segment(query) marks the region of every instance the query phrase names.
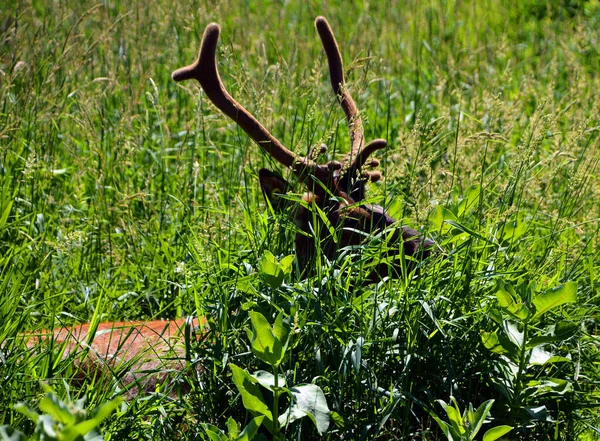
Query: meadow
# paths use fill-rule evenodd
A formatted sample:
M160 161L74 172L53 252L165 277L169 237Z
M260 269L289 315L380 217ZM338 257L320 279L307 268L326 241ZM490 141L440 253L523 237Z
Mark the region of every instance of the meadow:
M103 416L98 428L104 439L240 439L257 431L255 439L429 439L594 440L600 438L600 116L600 4L599 0L465 1L268 1L96 1L6 0L0 10L0 422L0 439L7 439L13 429L39 440L43 431L17 403L52 414L44 393L52 386L59 430L72 415ZM364 281L374 260L381 254L381 236L340 254L333 262L321 257L307 275L293 261L295 227L288 213L277 213L266 204L257 180L260 167L277 169L293 184L294 176L263 154L247 135L210 103L196 83L174 83L170 72L195 60L205 25L216 21L222 28L216 62L227 89L290 149L305 156L313 144L326 143L330 159L348 151L348 126L330 87L327 63L313 23L318 14L328 17L342 52L348 86L362 115L366 139L387 138L389 148L377 153L384 179L368 186L368 201L384 206L393 217L435 240L441 251L418 264L418 271L370 284ZM166 319L207 316L210 331L202 342L188 345L188 361L197 368L178 375L185 392L159 387L153 393L117 401L119 371L104 379L78 379L73 357L62 358L59 347L28 349L20 336L28 332L90 322ZM247 332L275 323L274 335L285 340L278 360L258 352ZM303 408L282 424L276 417L297 404L298 391L309 391L320 406Z

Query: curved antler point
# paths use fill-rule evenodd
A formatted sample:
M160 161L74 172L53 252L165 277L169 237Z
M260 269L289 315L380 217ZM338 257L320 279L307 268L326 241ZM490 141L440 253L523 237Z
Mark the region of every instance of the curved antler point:
M320 35L322 40L325 39L329 40L333 39L335 42L335 37L333 36L333 32L327 20L324 16L320 16L315 19L315 26L317 30ZM330 44L332 43L327 43Z
M211 22L206 26L204 34L216 32L218 35L220 32L220 28L219 24L215 22Z
M204 32L201 43L198 57L192 64L178 69L173 72L171 76L174 81L178 82L194 78L200 82L200 66L201 60L209 60L213 58L215 53L218 40L220 33L220 26L214 22L207 25ZM206 62L210 63L210 61L202 61Z
M365 148L369 148L369 150L378 150L387 147L387 140L383 139L375 139L370 142L369 142Z
M317 16L315 20L315 25L317 26L321 26L325 24L328 24L327 19L323 16Z
M373 172L368 172L368 180L373 183L380 181L382 177L382 173L378 171L371 171Z
M200 53L198 58L202 57L203 51L211 51L216 50L217 43L220 33L220 26L216 23L213 22L206 26L202 39Z
M193 72L193 65L189 66L188 66L180 68L172 72L171 76L174 81L179 82L192 78Z

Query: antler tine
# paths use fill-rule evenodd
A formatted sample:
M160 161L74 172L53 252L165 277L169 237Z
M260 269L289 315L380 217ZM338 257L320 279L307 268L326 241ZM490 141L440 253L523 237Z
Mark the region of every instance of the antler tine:
M208 98L225 114L234 121L266 152L283 165L292 169L297 175L300 180L306 180L311 173L318 175L325 173L315 162L310 159L299 156L289 150L264 127L260 124L256 118L230 95L225 88L219 76L216 63L216 49L220 31L219 24L211 23L205 29L198 58L195 62L188 66L178 69L172 73L172 79L178 82L189 79L196 79L200 84Z
M383 139L375 139L366 145L363 149L359 151L351 165L351 170L347 173L350 174L355 173L356 171L361 169L365 164L370 155L376 151L385 148L387 145L387 141ZM377 160L372 160L374 166L379 166L379 161ZM371 177L374 173L378 173L379 172L368 172Z
M333 90L346 116L350 130L351 146L350 152L346 155L342 161L343 166L346 167L348 162L355 161L358 156L364 140L364 131L361 118L355 103L347 89L344 78L342 58L334 34L325 17L320 16L315 19L315 24L328 60L330 74L330 78Z
M360 150L343 175L338 184L341 189L348 189L352 188L352 191L358 191L358 198L362 197L363 188L362 184L357 186L351 185L358 177L358 182L376 182L380 180L382 176L381 172L377 171L369 171L361 173L360 177L357 176L357 172L360 172L363 166L366 165L369 156L376 151L385 148L387 145L387 141L383 139L375 139L368 144L361 150ZM373 159L370 165L376 167L379 165L379 161Z

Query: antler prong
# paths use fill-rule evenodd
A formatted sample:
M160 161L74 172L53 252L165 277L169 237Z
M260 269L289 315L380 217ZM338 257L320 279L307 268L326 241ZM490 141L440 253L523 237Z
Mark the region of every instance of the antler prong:
M384 139L375 139L367 144L364 148L359 151L355 157L350 167L355 170L359 170L365 165L371 154L378 150L383 149L387 146L387 141Z
M322 179L326 179L327 171L326 167L317 165L311 158L303 158L290 151L263 126L259 123L257 119L227 92L219 76L216 63L216 49L220 31L219 24L211 23L206 28L202 40L198 58L195 62L188 66L178 69L172 73L172 78L177 82L190 79L197 79L208 98L225 114L234 121L266 152L283 165L292 169L298 176L299 180L305 181L311 173Z
M331 84L334 92L346 116L350 131L351 147L350 151L341 162L345 167L348 162L352 163L358 155L364 140L364 130L358 109L348 90L344 79L343 64L341 56L334 34L325 17L320 16L315 19L315 25L321 39L323 47L327 57L329 67Z
M308 154L307 158L312 159L310 160L315 160L321 155L325 154L327 151L327 146L324 144L319 144L311 147Z

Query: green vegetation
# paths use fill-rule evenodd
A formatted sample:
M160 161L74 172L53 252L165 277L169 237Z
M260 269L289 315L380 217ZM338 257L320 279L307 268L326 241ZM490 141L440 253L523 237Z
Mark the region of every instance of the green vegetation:
M599 0L342 2L176 1L123 2L8 0L0 11L0 424L33 436L36 428L16 404L37 408L45 395L39 380L48 381L63 400L86 398L86 408L97 409L116 398L115 382L73 381L72 357L64 360L58 351L29 351L20 333L91 321L145 320L196 315L209 317L210 335L190 351L190 361L203 367L199 376L181 375L191 392L175 396L164 390L121 402L99 427L106 439L243 439L252 435L293 439L497 439L510 425L509 439L600 439L600 295L600 4ZM287 215L267 209L256 178L260 167L277 168L247 136L205 99L195 83L174 84L169 73L195 59L204 26L213 20L223 27L218 52L219 71L230 92L291 149L302 154L320 141L329 145L329 155L345 152L350 144L346 121L331 91L325 58L313 22L317 14L327 16L343 53L349 88L364 118L366 139L386 138L390 147L379 154L385 179L368 187L370 201L386 206L392 216L434 238L445 252L421 264L418 275L363 285L372 257L382 253L378 237L361 250L342 252L336 262L321 262L307 279L298 277L292 258L294 226ZM321 404L302 408L297 405L303 390ZM275 340L261 349L254 331Z

